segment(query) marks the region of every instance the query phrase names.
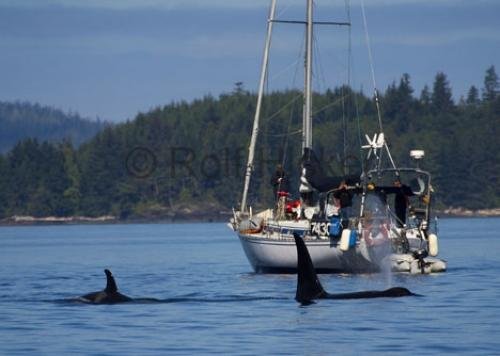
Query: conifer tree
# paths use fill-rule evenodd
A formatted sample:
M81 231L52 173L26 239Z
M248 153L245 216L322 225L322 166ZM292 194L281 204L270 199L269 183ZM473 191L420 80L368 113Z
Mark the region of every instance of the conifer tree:
M487 101L493 101L497 97L500 88L499 83L498 75L496 73L495 68L493 65L487 69L484 80L483 99Z
M452 97L452 93L447 77L444 73L440 72L436 75L433 87L433 91L431 97L431 101L432 109L435 114L440 113L450 112L454 107L454 103Z

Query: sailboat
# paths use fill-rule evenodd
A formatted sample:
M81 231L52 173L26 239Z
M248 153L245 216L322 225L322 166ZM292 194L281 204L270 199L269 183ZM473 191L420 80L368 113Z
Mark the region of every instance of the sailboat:
M420 169L419 165L425 154L424 150L413 150L410 154L415 162L415 167L397 167L393 159L383 131L379 112L380 131L372 136L365 135L367 142L362 147L367 153L361 174L350 176L330 177L325 174L313 150L312 123L312 92L313 32L316 24L350 26L349 22L320 22L314 20L313 0L306 0L306 17L304 21L291 21L276 19L276 0L271 0L260 80L241 203L238 210L234 209L229 225L239 238L245 254L256 273L292 273L296 271L297 255L293 234L298 234L302 237L310 253L314 266L319 272L362 273L390 269L397 272L424 273L442 272L446 270L446 261L437 258L438 250L437 228L431 221L432 186L430 173ZM277 190L277 203L274 207L254 213L252 207L247 206L248 192L254 168L254 162L270 48L273 25L281 22L302 24L306 26L304 73L304 98L302 128L302 165L300 175L299 200L291 200L289 192ZM378 109L378 97L375 89L375 99Z

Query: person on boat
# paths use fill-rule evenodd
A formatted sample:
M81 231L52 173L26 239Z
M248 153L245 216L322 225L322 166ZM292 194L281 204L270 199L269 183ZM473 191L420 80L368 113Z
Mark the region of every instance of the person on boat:
M403 184L398 177L394 182L395 193L394 204L395 211L397 218L397 227L403 227L406 223L406 219L407 211L409 204L409 197L415 195L409 186Z
M336 199L338 203L339 209L339 214L342 221L342 226L347 229L349 221L349 216L351 215L353 192L347 188L349 188L348 181L344 179L340 183L333 195L334 199Z
M339 202L341 208L343 208L348 207L352 205L352 194L348 189L348 185L346 181L347 180L342 180L339 185L334 194L334 196Z
M276 170L272 178L271 179L271 184L273 188L273 192L275 200L278 200L279 196L284 194L287 195L288 191L288 181L284 170L282 165L278 164L276 168Z
M378 188L374 188L370 189L375 191L376 195L380 200L380 205L385 206L387 205L388 194L394 194L394 211L397 218L397 227L402 228L406 223L406 218L407 212L409 205L409 197L416 195L408 185L402 183L398 176L394 181L392 186L386 186Z
M271 180L271 184L273 187L273 191L274 197L276 204L276 213L275 211L276 219L279 220L286 218L286 200L289 195L288 190L288 184L287 180L283 166L279 163Z

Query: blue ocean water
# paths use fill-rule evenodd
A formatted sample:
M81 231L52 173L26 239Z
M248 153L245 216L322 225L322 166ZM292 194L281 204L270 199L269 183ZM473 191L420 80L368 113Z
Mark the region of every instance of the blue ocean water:
M444 219L440 221L440 256L448 261L449 270L442 274L421 276L372 274L368 275L320 275L325 289L332 293L385 288L390 284L404 286L423 297L363 300L322 300L305 308L294 301L296 275L260 275L252 273L238 240L224 224L162 224L0 227L0 354L83 354L87 355L188 354L290 354L309 355L340 354L399 354L405 352L420 354L500 354L500 219ZM163 299L164 303L149 303L106 305L89 305L67 302L73 297L105 288L104 267L112 270L122 293L130 296Z

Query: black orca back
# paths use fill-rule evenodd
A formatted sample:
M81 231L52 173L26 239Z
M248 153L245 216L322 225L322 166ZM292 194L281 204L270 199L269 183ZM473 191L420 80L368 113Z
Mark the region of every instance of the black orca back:
M391 298L409 296L416 295L407 289L402 287L396 287L381 291L374 290L370 291L366 291L347 293L332 294L328 294L323 298L328 299L339 299L343 300L350 299L360 299L381 298L385 297L387 298Z
M107 304L122 303L132 301L132 298L129 297L118 292L118 289L114 278L111 272L107 269L103 272L105 272L107 280L105 289L101 291L89 293L85 295L80 297L79 300L86 303L99 304Z
M294 237L297 249L297 271L298 275L297 282L296 300L302 304L309 304L316 299L359 299L388 297L392 298L396 297L411 296L416 295L407 289L402 287L395 287L381 291L366 291L347 293L331 294L326 292L323 288L316 273L309 253L304 241L298 234L294 234Z

